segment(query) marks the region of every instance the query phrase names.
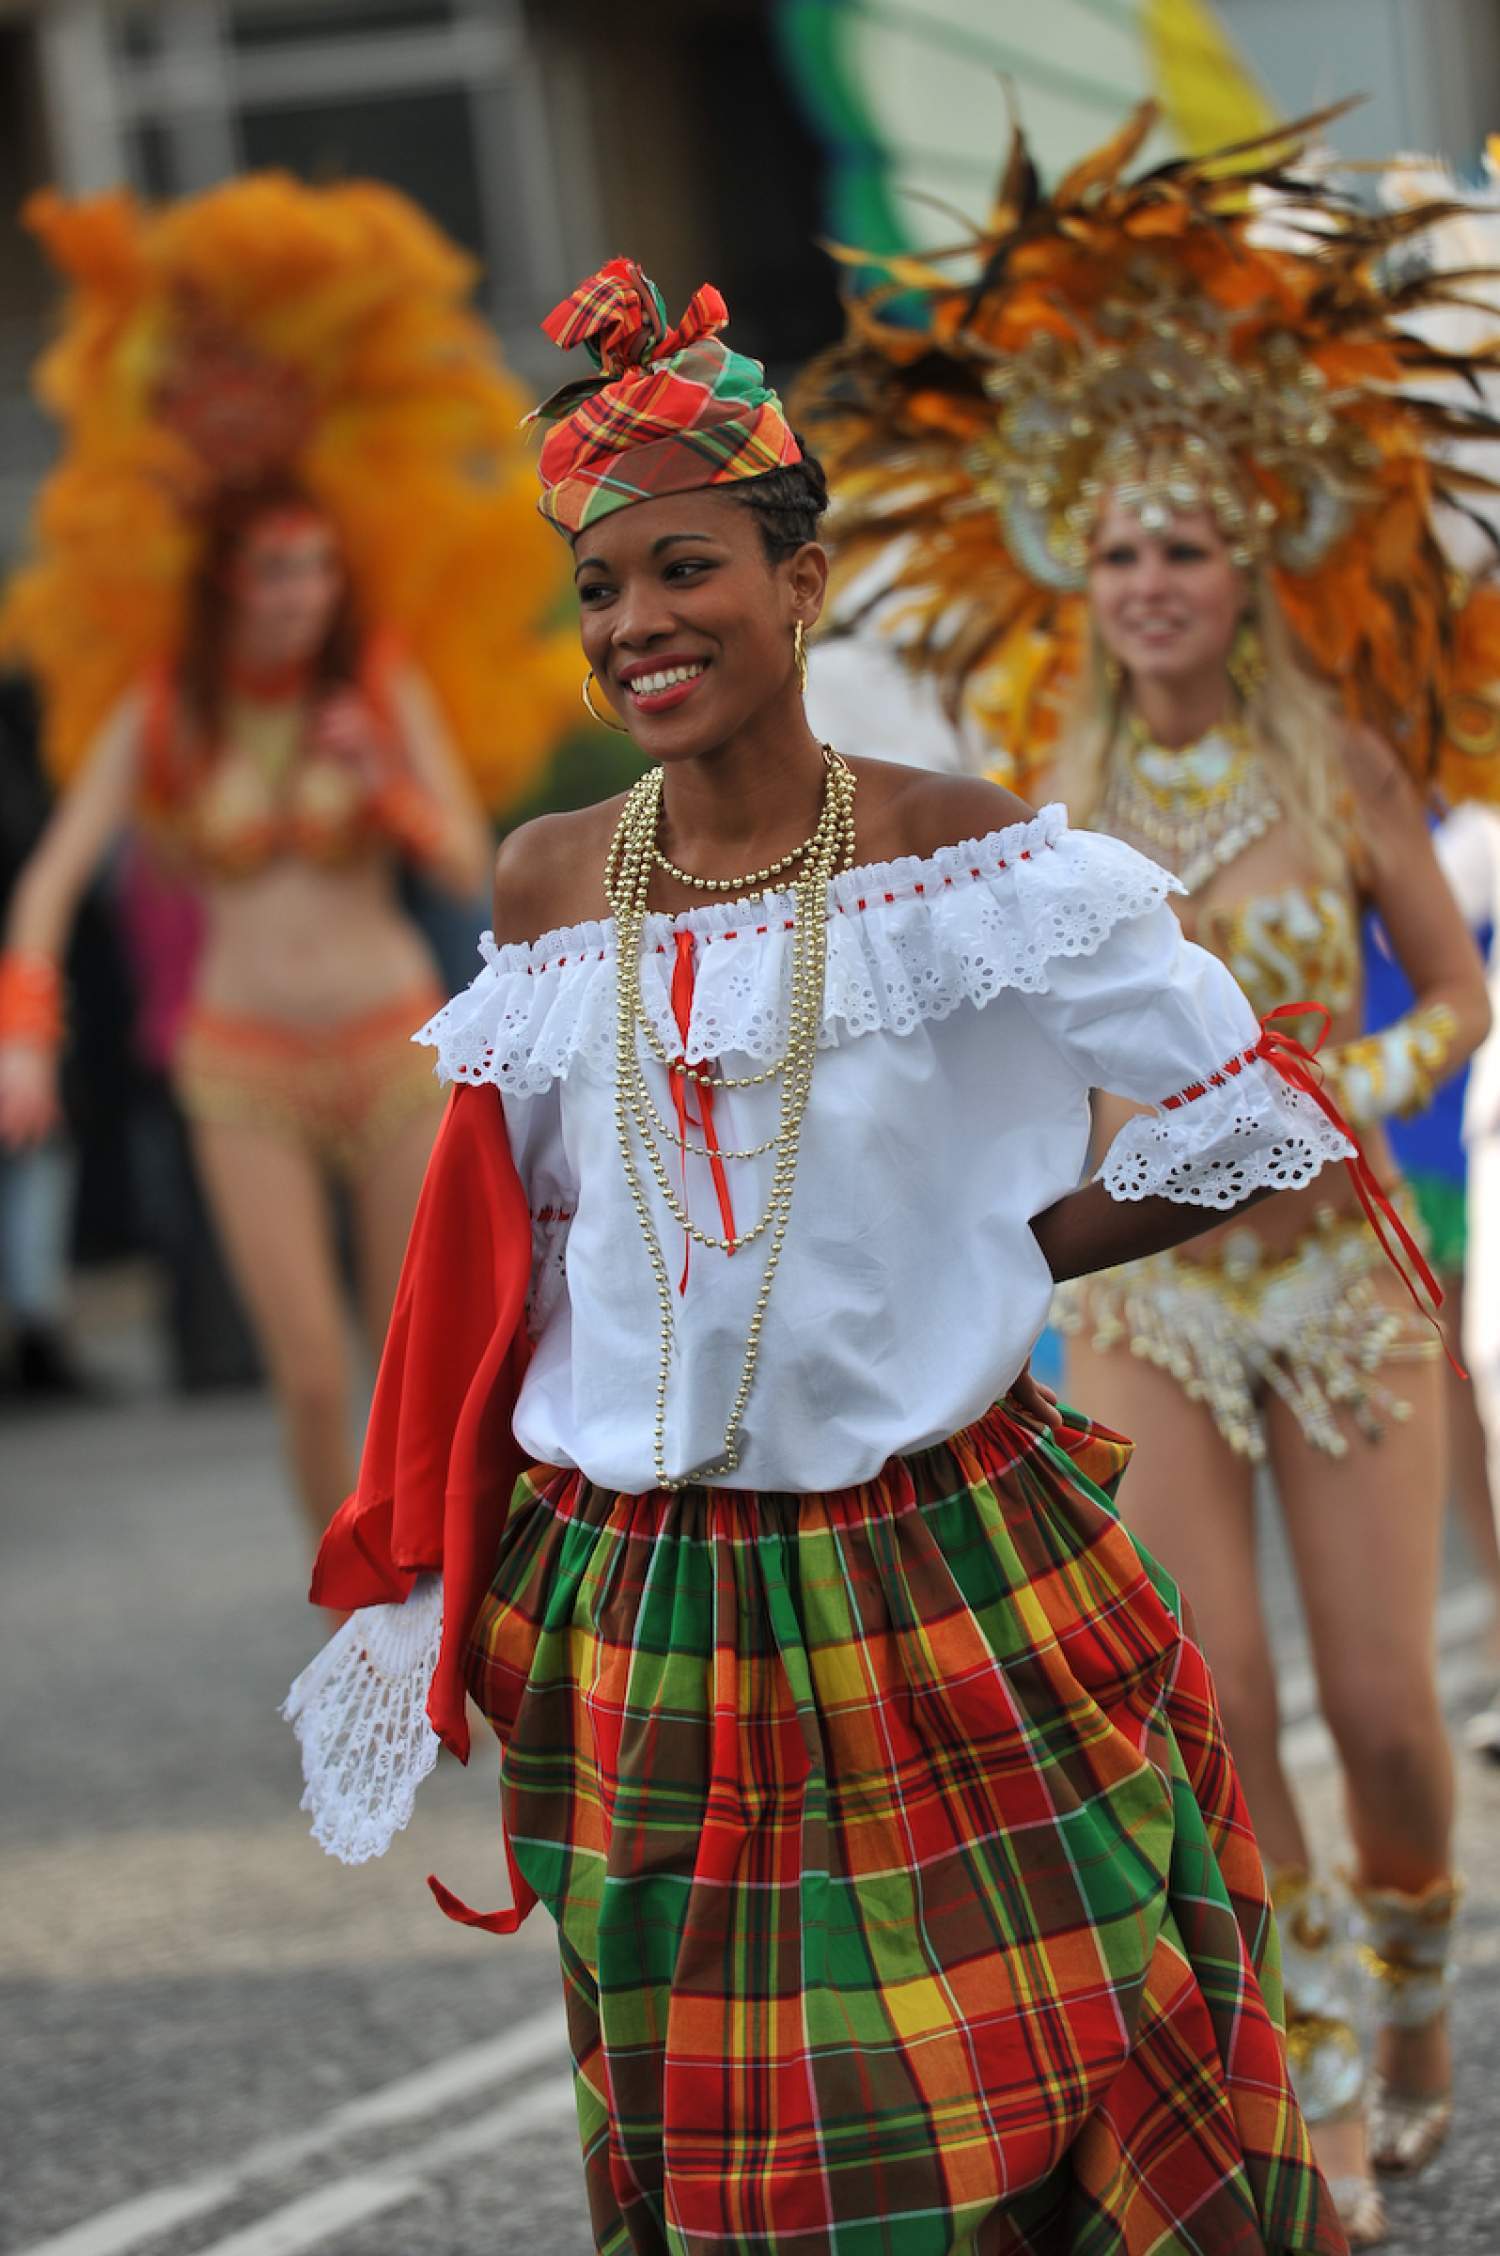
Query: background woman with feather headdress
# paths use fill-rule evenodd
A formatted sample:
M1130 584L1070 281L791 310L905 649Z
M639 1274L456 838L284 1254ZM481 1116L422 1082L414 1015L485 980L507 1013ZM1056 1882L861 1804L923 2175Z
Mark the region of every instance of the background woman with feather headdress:
M829 468L843 625L877 632L1004 774L1050 777L1075 818L1129 839L1181 879L1187 928L1233 969L1267 1023L1339 1097L1389 1184L1381 1118L1417 1103L1475 1047L1489 1019L1480 969L1432 853L1417 783L1437 772L1455 794L1493 789L1480 742L1500 664L1500 592L1456 585L1432 519L1482 486L1447 450L1490 429L1482 410L1415 393L1456 365L1402 324L1433 283L1384 290L1382 256L1435 212L1377 219L1295 168L1301 133L1126 178L1153 120L1148 112L1044 196L1019 135L998 203L954 279L943 261L885 260L886 285L851 300L849 340L808 372L795 408ZM1131 1524L1184 1584L1201 1622L1281 1915L1298 2089L1355 2246L1384 2237L1382 2201L1369 2169L1419 2170L1442 2141L1450 2104L1443 1979L1459 1891L1450 1867L1453 1781L1431 1659L1444 1481L1438 1335L1387 1272L1378 1240L1405 1224L1341 1186L1298 1194L1178 1250L1069 1289L1058 1313L1071 1338L1069 1391L1138 1442ZM1360 2055L1339 1904L1323 1886L1278 1756L1276 1682L1257 1592L1253 1475L1273 1468L1308 1611L1321 1696L1343 1763L1356 1862L1354 1908L1380 2027L1372 2079ZM1410 1015L1371 1038L1360 1033L1359 913L1377 906L1417 995ZM1101 1137L1134 1109L1098 1097ZM1232 1059L1213 1099L1234 1108Z
M61 805L14 889L0 964L0 1140L20 1149L54 1127L63 1008L59 966L82 890L127 823L198 899L202 937L164 969L181 994L172 1073L217 1229L280 1399L299 1497L316 1535L352 1480L348 1352L331 1183L347 1190L363 1318L372 1346L382 1338L439 1101L428 1060L409 1043L439 992L431 952L397 895L403 862L466 901L483 887L492 848L484 807L524 788L554 740L577 689L543 620L557 580L523 485L519 398L469 304L471 266L400 195L367 183L314 191L266 174L154 211L121 196L33 205L32 224L72 286L60 337L40 369L40 394L65 425L66 449L37 506L33 557L9 590L0 637L38 678Z

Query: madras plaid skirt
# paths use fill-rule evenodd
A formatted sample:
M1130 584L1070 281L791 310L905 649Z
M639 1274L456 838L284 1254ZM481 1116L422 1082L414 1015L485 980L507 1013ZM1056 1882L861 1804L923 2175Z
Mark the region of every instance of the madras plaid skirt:
M1262 1870L1203 1662L1169 1581L1135 1548L1108 1500L1130 1445L1076 1420L1054 1439L1000 1409L945 1444L891 1463L875 1483L831 1494L606 1493L575 1474L536 1468L518 1487L495 1579L473 1633L470 1686L504 1742L503 1801L514 1857L558 1926L594 2235L602 2256L1165 2256L1346 2249L1290 2089L1279 2032L1280 1984Z

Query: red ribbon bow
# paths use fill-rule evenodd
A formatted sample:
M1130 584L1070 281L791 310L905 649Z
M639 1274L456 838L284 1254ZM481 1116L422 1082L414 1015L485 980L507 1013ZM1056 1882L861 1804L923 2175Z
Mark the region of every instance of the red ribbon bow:
M1290 1086L1311 1099L1331 1123L1354 1147L1354 1155L1343 1163L1377 1240L1419 1311L1436 1329L1451 1367L1462 1378L1468 1375L1455 1357L1434 1311L1443 1306L1444 1294L1423 1253L1376 1176L1355 1133L1325 1089L1317 1056L1330 1030L1331 1012L1323 1003L1306 1001L1281 1005L1265 1016L1255 1052ZM1310 1017L1319 1021L1317 1035L1310 1047L1297 1036L1283 1030L1283 1021ZM1424 1308L1411 1269L1426 1292L1432 1306Z

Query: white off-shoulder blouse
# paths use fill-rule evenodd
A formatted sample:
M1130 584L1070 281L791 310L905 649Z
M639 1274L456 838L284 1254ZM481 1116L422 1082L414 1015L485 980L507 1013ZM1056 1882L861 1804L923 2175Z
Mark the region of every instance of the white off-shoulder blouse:
M1153 1105L1113 1141L1101 1173L1110 1195L1230 1207L1258 1186L1300 1187L1351 1148L1319 1111L1254 1054L1260 1030L1243 994L1217 960L1186 940L1166 899L1178 881L1118 840L1072 830L1058 806L982 840L843 874L829 886L826 997L786 1244L769 1306L734 1487L797 1492L845 1488L974 1421L1014 1382L1046 1320L1052 1280L1030 1223L1082 1179L1095 1087ZM534 1219L533 1354L515 1413L516 1438L530 1455L622 1492L651 1488L659 1331L653 1277L622 1167L614 1108L615 935L606 921L499 948L486 936L480 975L415 1037L436 1047L441 1078L496 1087ZM693 986L687 1058L739 1077L773 1062L785 1046L794 900L780 892L753 903L714 903L648 922L641 994L670 1056L684 1053L670 992L685 933ZM719 1458L767 1249L765 1239L732 1256L694 1244L679 1301L666 1426L668 1471L682 1479ZM776 1134L775 1083L714 1096L719 1144L743 1152ZM728 1164L736 1227L747 1228L764 1211L770 1154ZM688 1211L714 1233L723 1227L708 1163L686 1161ZM683 1235L643 1167L657 1232L675 1282L683 1270ZM666 1072L650 1061L662 1115L673 1117Z

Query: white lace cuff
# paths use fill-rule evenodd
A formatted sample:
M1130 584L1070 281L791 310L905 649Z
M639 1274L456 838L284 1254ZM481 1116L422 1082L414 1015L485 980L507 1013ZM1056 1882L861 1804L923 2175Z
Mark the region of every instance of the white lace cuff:
M292 1684L281 1712L294 1728L301 1750L305 1788L300 1807L312 1815L312 1835L330 1853L351 1866L381 1855L410 1821L417 1788L436 1766L440 1742L426 1715L426 1703L443 1633L441 1577L434 1573L419 1577L406 1603L373 1605L355 1612Z
M1230 1210L1259 1188L1297 1189L1312 1181L1327 1163L1354 1157L1354 1147L1309 1097L1289 1087L1263 1060L1255 1059L1219 1076L1195 1093L1186 1092L1173 1106L1128 1120L1112 1143L1098 1176L1111 1197L1123 1201L1159 1196L1180 1202Z

